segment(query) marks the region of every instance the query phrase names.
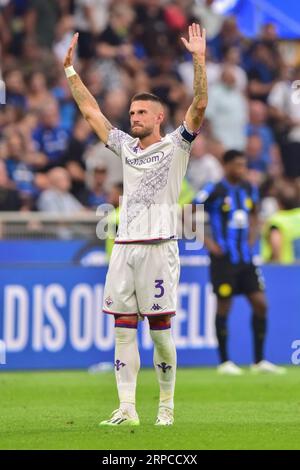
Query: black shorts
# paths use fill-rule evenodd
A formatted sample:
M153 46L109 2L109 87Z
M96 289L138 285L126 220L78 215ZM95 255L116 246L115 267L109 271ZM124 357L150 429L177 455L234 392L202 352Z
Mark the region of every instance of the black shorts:
M234 295L247 294L258 291L264 291L264 280L259 268L252 263L245 263L233 264L227 255L218 257L211 255L210 274L214 293L220 298L229 298Z

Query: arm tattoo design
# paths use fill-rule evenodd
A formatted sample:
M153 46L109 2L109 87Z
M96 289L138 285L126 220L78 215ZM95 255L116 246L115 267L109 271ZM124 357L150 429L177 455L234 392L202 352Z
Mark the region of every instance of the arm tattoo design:
M207 94L207 79L206 74L205 63L197 56L193 56L194 72L194 97L192 106L195 113L195 115L199 116L199 110L203 110L203 114L206 107L208 99Z
M72 94L80 109L83 105L87 105L91 106L96 109L98 105L95 99L88 90L83 83L78 75L73 76L68 79Z
M81 112L85 117L85 109L92 108L100 112L99 105L95 99L86 87L78 75L73 76L68 79L70 87L73 96ZM113 127L109 121L102 115L102 119L105 126L109 132Z

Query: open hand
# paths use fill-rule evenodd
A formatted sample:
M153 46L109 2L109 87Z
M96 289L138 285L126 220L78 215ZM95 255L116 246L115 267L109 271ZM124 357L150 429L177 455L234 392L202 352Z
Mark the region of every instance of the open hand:
M202 28L202 35L201 33L201 29L199 24L193 23L193 24L189 26L189 38L188 42L185 38L181 37L181 39L187 50L192 54L196 54L205 56L206 44L206 30Z
M78 43L79 33L75 33L72 39L71 43L64 60L64 66L65 68L69 67L73 65L74 52Z

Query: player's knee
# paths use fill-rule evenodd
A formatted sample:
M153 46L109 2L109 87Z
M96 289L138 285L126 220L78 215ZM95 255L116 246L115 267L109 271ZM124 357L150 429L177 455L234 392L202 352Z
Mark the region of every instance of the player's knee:
M137 326L138 320L137 316L115 316L115 340L116 344L123 345L128 345L136 341L137 331Z
M138 318L137 315L132 315L128 316L124 315L115 315L115 326L116 328L133 329L137 329L138 322Z
M165 333L170 332L171 320L170 316L161 316L157 317L149 318L150 334L156 349L160 351L160 354L164 355L168 353L170 348L170 344L172 341L171 335Z
M166 330L171 328L171 317L168 315L164 315L166 316L148 317L149 322L150 330Z

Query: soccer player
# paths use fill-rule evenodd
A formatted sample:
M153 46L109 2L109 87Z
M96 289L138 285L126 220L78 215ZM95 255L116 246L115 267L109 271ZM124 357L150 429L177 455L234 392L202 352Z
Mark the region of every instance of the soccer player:
M182 38L183 44L192 55L194 67L194 97L181 126L173 132L162 137L160 127L164 119L164 108L159 98L153 94L143 93L134 96L131 101L129 113L131 126L131 136L113 127L102 114L97 103L84 85L72 66L74 50L79 36L75 35L65 59L64 65L73 96L83 115L102 141L121 159L123 166L124 194L117 237L112 254L106 279L103 311L115 316L115 372L120 405L109 419L99 424L104 425L139 425L139 420L135 405L136 384L140 363L137 341L137 326L139 318L148 317L154 348L154 362L160 389L160 398L156 425L173 425L175 376L176 372L176 352L170 329L172 316L176 314L177 287L179 275L179 261L176 234L169 212L177 202L189 159L191 144L201 127L207 102L207 86L205 66L205 30L201 30L198 24L193 23L189 28L189 39Z
M227 328L227 321L234 295L245 294L252 308L252 325L254 344L254 363L251 368L253 372L283 373L284 369L264 360L264 345L266 333L266 320L267 306L263 280L259 270L252 262L252 246L255 241L258 230L257 217L257 208L259 200L258 190L246 181L247 162L245 156L241 151L233 150L228 150L224 155L223 159L225 176L221 182L208 184L199 192L194 201L196 203L204 203L205 209L209 214L210 220L211 235L205 237L205 243L211 257L210 272L214 293L217 297L217 309L215 322L221 363L218 368L219 372L223 374L239 375L243 373L242 369L229 360L227 346L228 333Z

